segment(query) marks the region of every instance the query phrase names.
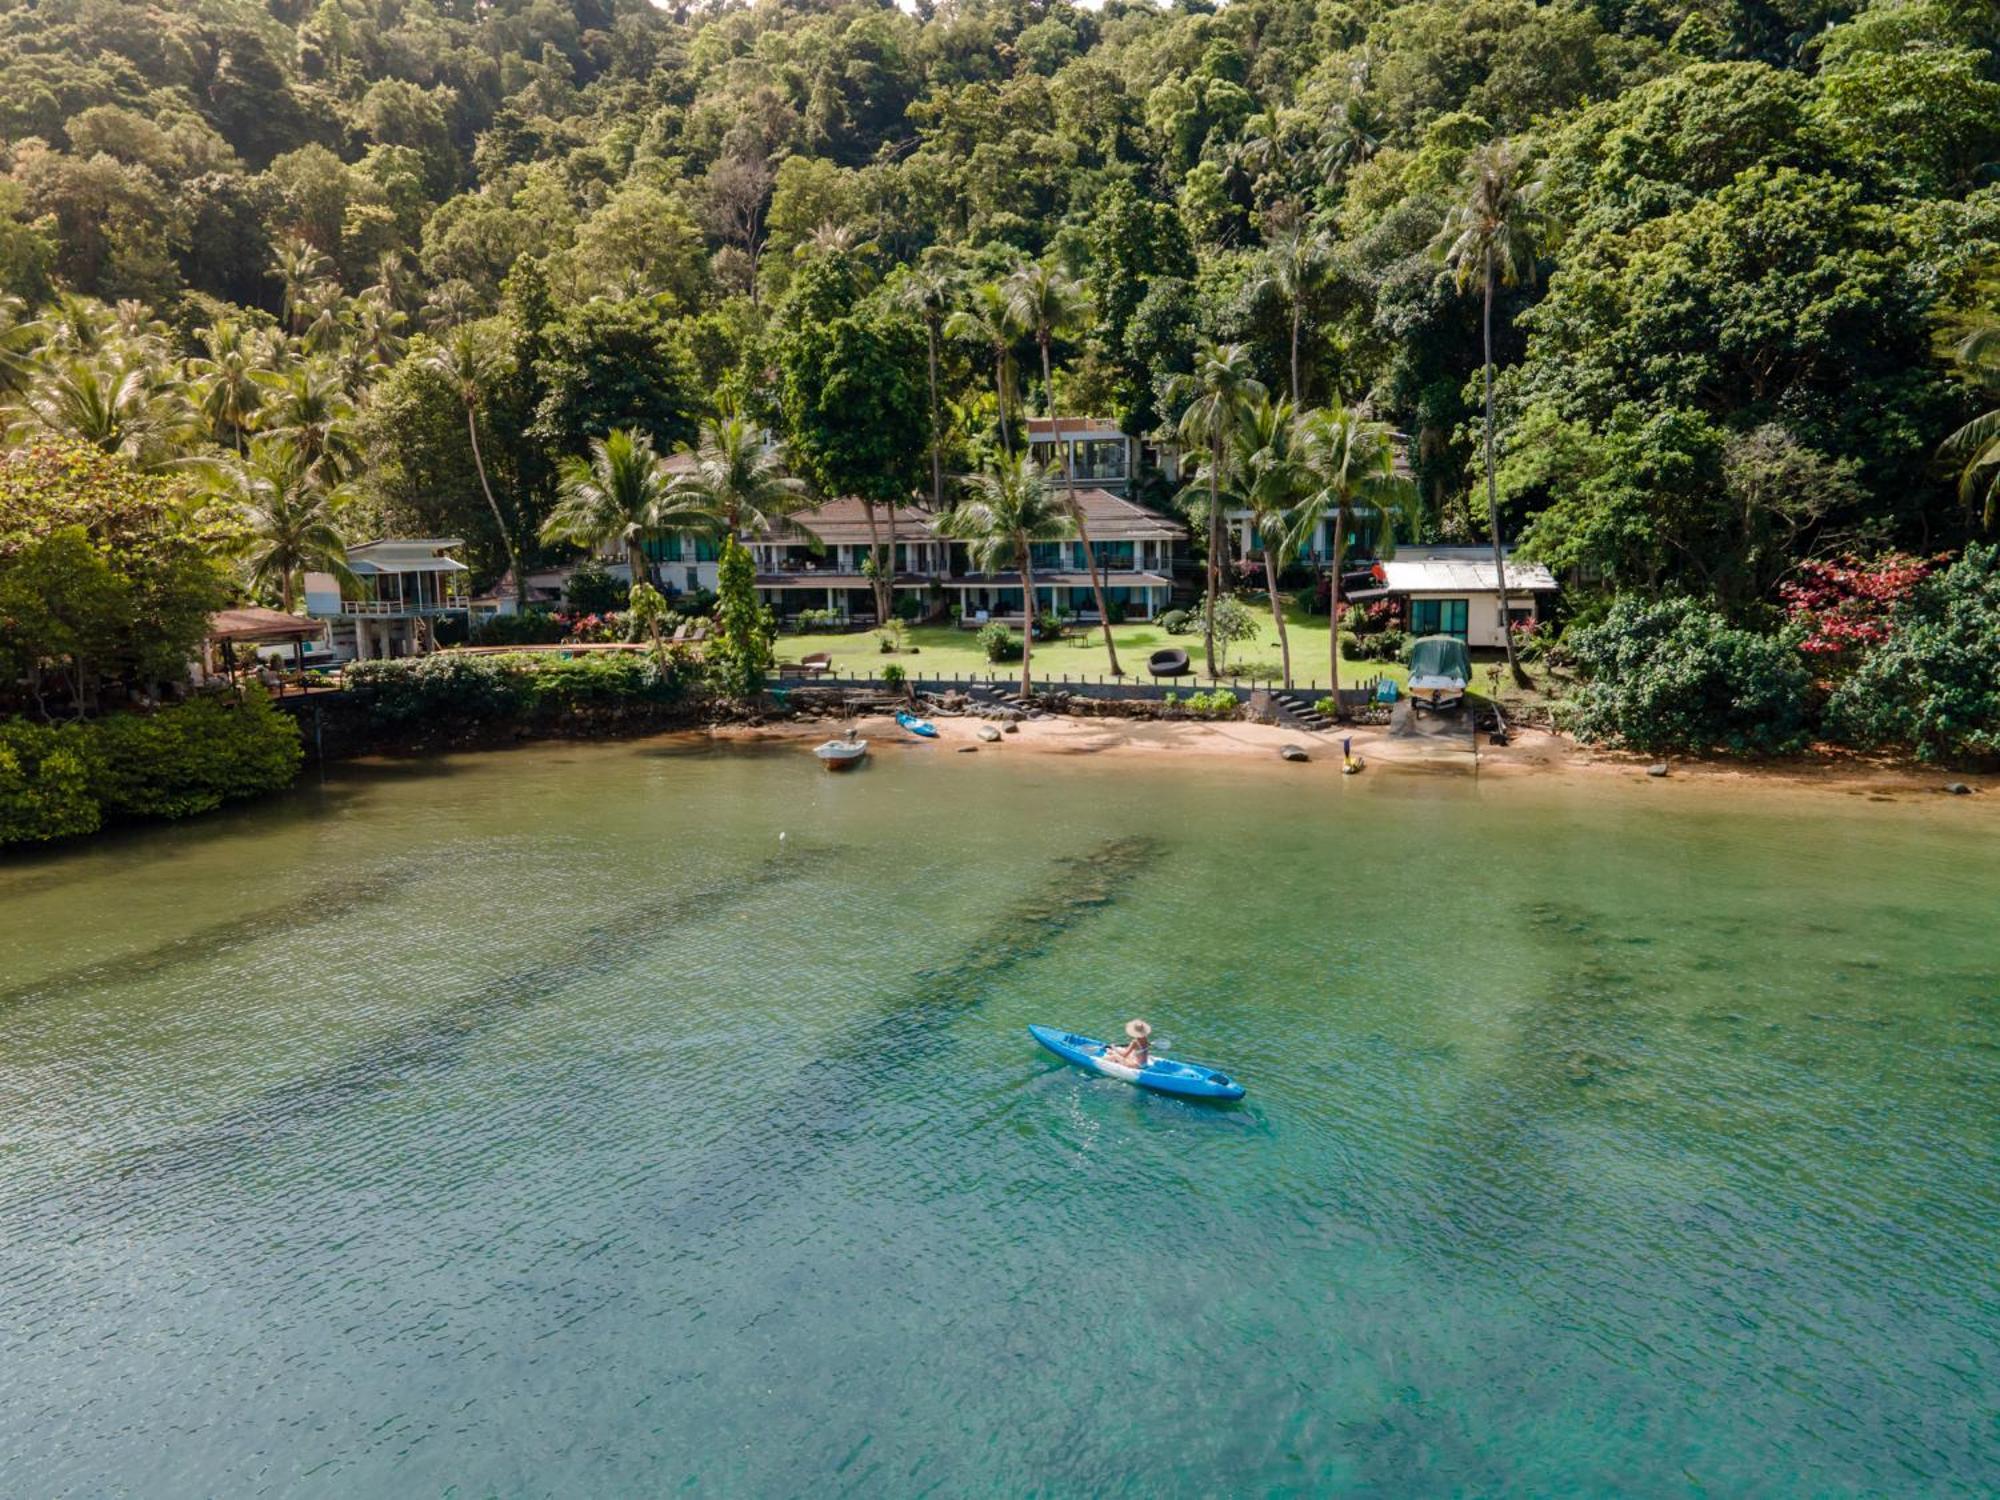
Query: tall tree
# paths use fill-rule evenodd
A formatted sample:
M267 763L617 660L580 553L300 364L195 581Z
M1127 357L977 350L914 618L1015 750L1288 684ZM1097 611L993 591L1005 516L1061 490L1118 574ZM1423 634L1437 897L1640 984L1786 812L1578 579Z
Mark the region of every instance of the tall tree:
M179 386L148 363L71 357L48 366L8 412L8 441L18 445L44 433L74 438L146 470L176 466L184 457L187 411Z
M957 289L955 281L943 268L928 260L911 265L897 291L899 304L919 318L926 330L931 438L932 510L941 513L944 507L942 456L943 431L940 414L940 337Z
M1259 280L1276 293L1286 305L1289 319L1289 362L1291 402L1295 411L1303 408L1304 394L1301 361L1301 343L1307 303L1331 261L1332 243L1325 234L1310 231L1302 225L1292 225L1279 234L1267 249Z
M343 485L330 485L290 439L267 437L251 441L245 453L223 464L210 488L238 509L245 531L244 561L253 587L276 583L284 612L294 610L298 576L307 569L329 573L346 585L355 581L346 561L346 545L339 528L339 515L352 496Z
M624 550L633 585L651 584L651 568L644 549L646 541L670 530L713 532L721 528L721 516L707 496L687 489L677 492L649 437L628 429L617 429L602 438L591 440L588 457L571 456L559 470L559 500L541 527L541 539L594 549L614 542Z
M238 323L223 318L199 333L206 356L189 361L194 383L197 410L211 440L243 455L249 428L263 398L263 388L256 379L257 363Z
M981 572L1000 573L1012 566L1020 572L1023 598L1023 645L1021 691L1024 699L1030 696L1032 643L1037 613L1032 551L1034 543L1063 540L1073 533L1072 510L1039 464L1019 453L1002 453L991 468L967 477L967 493L941 521L939 530L946 536L967 543L974 564Z
M259 407L258 431L292 442L308 466L316 470L329 485L344 479L361 457L355 427L356 405L332 370L316 363L306 363L284 373L261 371L256 377L270 392Z
M1051 420L1052 438L1062 452L1065 493L1085 557L1086 567L1112 675L1122 676L1095 552L1088 531L1087 516L1076 486L1068 441L1061 436L1052 370L1052 346L1054 339L1079 324L1089 307L1081 286L1046 263L1032 263L1017 270L1005 284L1017 321L1034 337L1040 357L1044 398L1044 415Z
M1332 692L1338 713L1339 676L1340 592L1345 543L1350 521L1359 513L1375 527L1378 544L1393 540L1393 520L1414 503L1416 491L1412 482L1396 473L1393 433L1386 423L1368 420L1336 399L1331 405L1302 417L1298 444L1313 489L1309 504L1315 520L1331 508L1329 619L1329 657Z
M1503 638L1510 672L1517 687L1531 684L1519 661L1509 618L1504 549L1497 492L1493 384L1493 306L1497 285L1515 286L1535 275L1534 208L1540 185L1529 157L1513 142L1499 139L1478 150L1467 160L1460 197L1447 216L1438 241L1462 289L1477 279L1483 294L1483 445L1485 482Z
M954 312L944 326L947 335L982 347L992 362L1000 439L1003 450L1012 451L1009 421L1015 349L1025 330L1004 284L985 281L972 289L967 305Z
M528 611L527 579L516 539L493 494L478 436L478 411L487 384L494 376L494 359L471 324L460 324L450 329L441 340L430 346L423 357L427 366L450 382L463 408L470 447L481 489L495 524L513 576L517 610L524 614Z
M730 534L742 537L765 531L796 530L793 517L811 502L803 482L786 473L780 454L766 439L764 432L745 416L731 411L702 426L698 442L690 451L693 466L671 480L670 491L674 498L713 512Z
M1204 607L1204 650L1206 671L1212 680L1216 674L1214 611L1220 588L1223 545L1221 487L1224 468L1240 428L1256 402L1267 394L1262 384L1253 377L1251 356L1245 345L1204 343L1198 353L1194 372L1170 378L1166 388L1166 403L1180 412L1176 426L1182 448L1206 454L1207 589Z
M2000 407L1984 412L1953 432L1941 447L1941 455L1960 465L1959 495L1968 519L1977 510L1983 525L1990 528L2000 521ZM1962 366L1989 391L2000 389L2000 322L1975 329L1956 348Z
M1288 628L1278 587L1280 576L1310 540L1322 511L1311 471L1304 459L1300 425L1290 401L1265 397L1252 408L1238 436L1239 455L1233 468L1240 497L1260 538L1269 605L1280 645L1283 683L1288 690L1294 685Z
M803 319L778 341L780 397L791 465L823 497L852 496L862 501L870 532L871 578L879 618L886 621L892 609L893 562L883 560L877 508L906 503L921 481L927 427L923 387L914 373L921 361L921 343L915 329L905 319L857 314L822 323Z

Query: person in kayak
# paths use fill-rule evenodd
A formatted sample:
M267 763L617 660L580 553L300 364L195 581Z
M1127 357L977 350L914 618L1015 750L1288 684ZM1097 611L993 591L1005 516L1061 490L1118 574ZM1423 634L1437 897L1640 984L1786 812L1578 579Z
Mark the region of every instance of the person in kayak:
M1108 1062L1137 1068L1147 1067L1149 1060L1149 1040L1152 1028L1143 1019L1135 1019L1128 1022L1124 1029L1129 1041L1124 1047L1107 1047L1103 1058Z

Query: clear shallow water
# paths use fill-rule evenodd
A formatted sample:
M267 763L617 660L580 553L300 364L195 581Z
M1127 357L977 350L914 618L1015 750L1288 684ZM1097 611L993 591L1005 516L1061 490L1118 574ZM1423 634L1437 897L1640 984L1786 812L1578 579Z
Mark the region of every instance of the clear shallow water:
M836 779L801 752L576 746L347 772L286 802L0 870L0 1495L1280 1493L1973 1494L2000 1482L2000 822L1986 806L1621 781L1599 784L1038 760L906 750ZM1104 1030L1143 1010L1168 1049L1231 1068L1253 1092L1233 1111L1190 1106L1068 1071L1021 1033L1033 1019Z

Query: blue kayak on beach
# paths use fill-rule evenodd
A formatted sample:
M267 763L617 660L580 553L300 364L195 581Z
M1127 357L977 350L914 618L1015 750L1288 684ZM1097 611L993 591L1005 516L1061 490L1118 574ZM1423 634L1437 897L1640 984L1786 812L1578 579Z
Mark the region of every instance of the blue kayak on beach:
M1143 1069L1104 1060L1109 1044L1101 1040L1041 1025L1029 1025L1028 1032L1038 1043L1066 1060L1086 1069L1156 1091L1191 1098L1218 1100L1241 1100L1247 1090L1222 1072L1200 1065L1154 1055Z
M938 738L938 732L933 724L906 711L898 711L895 715L895 719L899 726L912 733L925 738Z

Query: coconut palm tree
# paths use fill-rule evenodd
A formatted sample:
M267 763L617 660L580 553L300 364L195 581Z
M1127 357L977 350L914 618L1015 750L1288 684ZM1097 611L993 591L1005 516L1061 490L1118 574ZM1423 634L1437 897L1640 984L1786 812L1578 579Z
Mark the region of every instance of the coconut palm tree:
M1968 518L1977 508L1983 525L1990 528L2000 521L2000 406L1976 417L1949 436L1939 450L1941 455L1960 464L1959 494ZM1989 390L2000 389L2000 322L1973 330L1956 348L1961 365Z
M721 514L705 495L693 490L677 491L648 435L621 428L591 442L588 458L571 456L559 468L559 500L540 529L543 541L568 543L592 549L616 542L625 552L634 585L651 582L651 568L643 547L648 539L670 530L716 531L722 526Z
M972 289L968 305L954 312L944 325L946 336L982 346L992 360L1002 450L1012 450L1008 417L1013 379L1014 351L1024 332L1009 294L999 282L985 282Z
M905 310L915 313L924 324L927 340L933 483L932 502L934 511L942 512L944 504L941 448L943 432L940 415L940 338L944 321L957 290L956 281L934 262L922 262L909 267L897 290L897 301Z
M515 541L494 496L483 460L478 433L478 409L485 384L492 375L492 358L472 327L462 324L452 327L423 354L424 366L447 381L463 406L475 469L513 576L518 610L525 615L528 608L527 583Z
M67 436L123 458L144 470L179 466L188 425L187 406L178 385L147 364L68 357L41 368L38 377L10 410L9 439L18 442L38 430Z
M1312 473L1304 459L1299 427L1290 401L1265 397L1252 408L1237 438L1238 454L1232 470L1239 478L1240 499L1250 513L1261 540L1268 600L1280 646L1284 687L1294 686L1287 625L1278 587L1279 577L1309 542L1322 511Z
M1021 454L1003 451L992 468L966 477L967 493L938 523L941 534L966 543L974 565L980 572L997 573L1014 566L1021 574L1024 625L1021 690L1024 700L1030 695L1032 640L1037 615L1032 550L1034 543L1067 539L1074 527L1070 506L1049 481L1043 467Z
M188 363L196 394L195 407L210 440L241 455L245 452L246 437L263 399L264 388L257 379L257 362L238 325L227 317L202 330L199 336L207 354Z
M360 459L360 444L355 427L356 408L334 371L315 363L305 363L283 373L263 372L254 377L271 393L260 406L257 425L260 432L292 442L304 460L329 486L342 480Z
M1052 375L1052 340L1079 322L1088 306L1082 287L1047 264L1036 263L1021 267L1008 280L1005 286L1017 320L1033 337L1039 350L1044 390L1044 415L1051 420L1052 435L1064 456L1065 492L1085 557L1086 567L1112 675L1122 677L1094 548L1088 533L1087 518L1075 486L1068 459L1069 447L1059 433Z
M1324 233L1310 232L1301 224L1283 230L1267 249L1258 285L1272 289L1287 306L1290 324L1289 359L1291 400L1294 410L1300 409L1304 398L1301 367L1301 341L1306 303L1332 258L1332 242Z
M222 463L209 489L236 507L248 533L244 557L253 587L276 582L285 612L294 610L297 576L308 570L330 573L347 585L355 581L346 561L346 547L337 525L340 512L352 497L344 485L327 485L293 441L267 437L251 441L246 452Z
M294 235L282 243L275 253L269 272L281 282L283 290L283 314L292 333L299 333L310 319L315 288L327 282L333 275L333 264L327 256L303 238Z
M754 422L734 411L701 426L697 442L689 451L694 465L672 479L670 488L675 499L713 514L730 533L745 538L760 532L790 532L798 529L793 518L812 502L803 482L787 474L780 456Z
M1518 688L1531 685L1519 662L1507 612L1505 562L1498 505L1494 431L1492 315L1496 285L1513 286L1532 279L1535 273L1533 218L1540 183L1526 154L1510 141L1500 140L1481 148L1467 162L1460 201L1450 210L1437 242L1462 289L1477 280L1483 291L1484 466L1489 518L1501 613L1501 628L1510 672Z
M1240 344L1219 346L1204 340L1192 373L1174 375L1166 387L1166 405L1181 409L1176 431L1185 450L1206 453L1208 555L1207 590L1204 612L1204 648L1206 671L1212 680L1216 674L1214 613L1221 582L1222 516L1220 489L1225 464L1238 431L1254 404L1267 393L1254 377L1249 349Z
M1322 130L1318 160L1322 176L1329 187L1336 185L1348 174L1371 158L1379 148L1389 122L1368 94L1358 91L1349 94L1338 114L1330 118Z
M1379 545L1393 542L1393 521L1415 502L1415 487L1409 479L1395 473L1394 434L1386 423L1367 419L1335 398L1330 405L1302 417L1296 445L1311 487L1309 506L1315 521L1329 509L1334 511L1330 552L1329 633L1332 694L1338 711L1340 590L1345 541L1351 517L1359 513L1375 526Z
M0 396L15 394L25 389L32 381L35 371L35 356L49 330L43 323L26 317L26 305L22 298L0 294Z

